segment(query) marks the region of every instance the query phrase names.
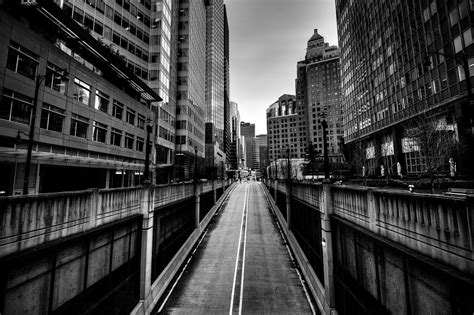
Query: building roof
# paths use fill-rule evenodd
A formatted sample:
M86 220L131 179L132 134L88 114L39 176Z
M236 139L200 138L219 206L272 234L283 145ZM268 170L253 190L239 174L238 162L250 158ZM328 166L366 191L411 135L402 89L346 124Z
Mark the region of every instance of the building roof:
M310 39L308 40L311 41L322 39L325 39L319 34L317 29L314 29L314 33Z

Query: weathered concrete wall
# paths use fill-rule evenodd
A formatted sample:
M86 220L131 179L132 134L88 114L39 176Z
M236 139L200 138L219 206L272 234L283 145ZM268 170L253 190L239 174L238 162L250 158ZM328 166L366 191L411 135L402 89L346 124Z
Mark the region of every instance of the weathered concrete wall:
M143 202L146 193L151 195L150 203L146 207L156 208L194 196L194 183L186 183L163 186L153 186L151 192L148 188L140 187L109 189L94 189L83 191L22 196L0 197L0 258L19 251L34 247L50 241L59 239L95 228L99 226L138 214L145 213L149 210L143 208ZM211 183L203 183L197 185L200 191L206 192L212 189ZM216 181L215 188L217 189L228 184L224 181Z
M225 196L209 212L199 223L199 196L210 188L223 189L229 185L229 181L216 181L213 186L189 183L166 186L154 186L73 192L0 198L0 285L0 299L0 314L39 314L55 312L64 313L80 313L97 312L118 314L127 313L135 307L135 312L149 313L210 220ZM170 263L153 282L151 277L153 248L157 244L153 237L154 213L161 207L193 198L193 220L192 233ZM133 227L119 228L123 222L134 221Z
M473 313L474 304L464 292L474 292L474 257L473 250L474 222L473 215L474 205L473 198L413 193L360 187L292 183L290 188L286 182L268 181L267 185L272 192L271 199L291 191L291 200L298 201L311 206L321 214L321 235L324 259L324 281L320 281L295 236L298 226L291 225L291 218L299 211L297 202L285 204L289 219L285 220L279 210L275 211L286 233L321 310L326 314L335 310L343 314L351 314L356 312L381 314L387 312L424 314Z
M0 280L3 290L1 295L2 301L2 314L44 314L53 312L77 314L102 310L112 312L118 307L130 310L135 304L139 294L136 290L139 272L138 267L139 258L140 216L135 217L110 227L95 230L64 242L52 244L0 262L2 276ZM97 302L101 300L110 301L110 305ZM87 303L81 300L87 297Z

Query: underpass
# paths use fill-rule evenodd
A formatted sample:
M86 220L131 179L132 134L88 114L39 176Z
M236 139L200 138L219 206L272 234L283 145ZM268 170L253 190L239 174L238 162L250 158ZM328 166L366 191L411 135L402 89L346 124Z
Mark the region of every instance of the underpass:
M282 236L278 225L274 219L263 185L259 182L244 182L237 185L224 202L194 253L171 287L155 309L153 313L260 313L264 312L275 313L315 313L315 309L291 255Z

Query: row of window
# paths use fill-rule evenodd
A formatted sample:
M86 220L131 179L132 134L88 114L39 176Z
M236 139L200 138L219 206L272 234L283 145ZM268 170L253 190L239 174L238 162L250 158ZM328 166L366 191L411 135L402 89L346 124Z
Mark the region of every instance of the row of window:
M39 63L39 56L15 42L11 41L8 53L7 62L7 68L17 73L27 77L33 80L36 76ZM48 62L44 79L45 86L57 91L62 94L66 93L67 78L65 74L64 70L53 64ZM73 97L82 103L89 106L91 94L91 86L78 78L74 78L74 86ZM93 106L98 110L108 113L111 98L103 92L97 89L95 95ZM130 124L138 127L144 130L145 118L143 115L137 114L134 110L127 108L125 117L125 121ZM112 115L118 119L123 120L125 106L120 102L114 99L112 109Z
M128 123L141 129L145 130L145 118L142 114L137 114L136 111L128 107L127 107L125 111L125 105L117 100L113 99L112 106L111 115L120 120L124 120ZM75 91L73 95L75 99L76 99L84 104L89 106L91 90L91 86L83 81L75 77L74 82ZM96 88L95 95L93 105L95 109L99 110L106 113L109 113L110 103L111 105L111 100L110 96L101 91Z
M33 105L33 99L20 93L4 89L2 104L0 108L0 118L11 121L24 124L29 125L31 117ZM66 119L65 110L49 104L44 103L42 109L40 119L40 128L61 133L63 132L65 117ZM136 137L128 132L123 135L123 131L112 127L111 130L110 144L116 146L122 146L122 137L124 140L123 147L128 149L135 150L142 152L144 145L144 139L140 137ZM90 122L88 118L72 113L69 134L81 138L87 138ZM92 121L92 129L91 138L93 141L105 143L107 140L108 126L96 121Z

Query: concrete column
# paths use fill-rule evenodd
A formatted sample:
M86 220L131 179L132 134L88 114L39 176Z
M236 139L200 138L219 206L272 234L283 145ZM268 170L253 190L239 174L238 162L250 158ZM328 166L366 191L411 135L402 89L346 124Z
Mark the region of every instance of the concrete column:
M216 202L217 191L216 190L215 180L213 179L212 178L212 182L213 198L213 204L217 203Z
M334 273L333 272L334 266L333 253L332 238L330 218L333 212L333 208L332 191L331 192L332 185L324 183L323 186L321 200L320 204L321 216L322 249L323 253L324 276L325 288L326 306L329 308L326 313L337 314L335 307Z
M287 181L286 186L286 192L287 190L286 199L287 217L287 226L290 231L291 229L291 201L292 185L291 181Z
M140 303L144 303L151 291L152 267L153 241L153 217L154 213L153 209L154 199L154 187L150 185L145 185L143 191L143 196L141 204L141 212L143 216L141 235L141 247L140 270Z
M105 187L106 189L110 188L110 182L111 172L115 170L113 170L107 169L106 172L105 183Z
M372 189L367 190L367 207L369 219L369 226L370 230L376 233L377 233L378 230L376 222L377 220L376 206L376 202L374 194Z
M41 165L39 161L38 161L36 165L37 165L36 169L35 184L34 192L35 194L39 194L40 190L40 171Z
M195 228L198 229L199 229L200 225L200 195L202 187L202 186L195 183L195 187L194 191L195 195Z
M89 208L90 210L89 225L91 229L97 226L97 214L99 207L99 193L98 188L92 188L87 190L91 193L90 198L90 204Z

